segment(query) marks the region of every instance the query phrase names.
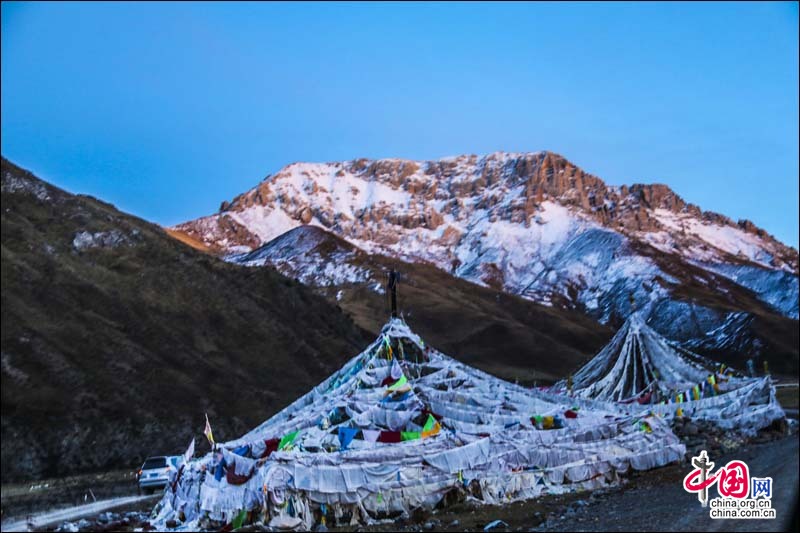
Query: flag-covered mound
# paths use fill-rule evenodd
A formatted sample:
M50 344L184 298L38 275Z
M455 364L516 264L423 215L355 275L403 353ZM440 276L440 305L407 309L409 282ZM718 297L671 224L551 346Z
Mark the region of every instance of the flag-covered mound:
M569 398L548 396L506 382L462 364L426 346L401 320L393 319L374 343L316 388L240 439L220 445L220 451L187 463L156 508L156 525L192 529L261 521L275 527L310 527L323 523L354 524L395 517L417 508L466 499L495 503L535 497L541 494L599 487L616 482L621 472L654 468L683 458L685 448L661 418L648 416L623 416L587 405L578 409Z
M785 416L775 397L775 391L768 376L761 378L747 378L732 370L672 343L650 328L638 314L634 313L604 348L572 377L572 382L560 381L551 390L576 397L629 404L628 413L648 412L672 416L679 410L685 415L715 421L724 428L737 429L752 433Z

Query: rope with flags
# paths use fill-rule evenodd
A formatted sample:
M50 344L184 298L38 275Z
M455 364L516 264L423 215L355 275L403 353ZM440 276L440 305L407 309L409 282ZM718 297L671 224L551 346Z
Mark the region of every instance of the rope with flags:
M681 403L699 400L703 398L716 396L721 393L719 383L728 381L734 372L730 368L725 374L726 365L722 364L719 371L708 375L706 379L699 383L692 386L685 390L674 392L667 397L667 399L660 402L662 404Z

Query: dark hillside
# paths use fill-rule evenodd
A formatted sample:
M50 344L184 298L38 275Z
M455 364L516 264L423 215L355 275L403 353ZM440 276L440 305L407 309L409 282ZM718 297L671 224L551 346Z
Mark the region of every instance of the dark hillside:
M180 453L192 436L200 436L207 410L218 440L233 438L256 425L322 380L365 345L364 333L334 305L312 291L270 269L249 269L226 263L171 238L160 227L125 214L94 198L69 194L2 159L2 481L138 465L147 454ZM198 452L208 445L198 439Z

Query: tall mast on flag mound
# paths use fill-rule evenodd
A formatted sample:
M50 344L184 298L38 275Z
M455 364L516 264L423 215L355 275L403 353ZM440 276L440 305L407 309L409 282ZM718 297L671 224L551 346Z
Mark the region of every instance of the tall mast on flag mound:
M386 287L386 291L387 295L390 299L391 311L391 318L397 318L397 283L399 278L399 274L393 267L389 272Z

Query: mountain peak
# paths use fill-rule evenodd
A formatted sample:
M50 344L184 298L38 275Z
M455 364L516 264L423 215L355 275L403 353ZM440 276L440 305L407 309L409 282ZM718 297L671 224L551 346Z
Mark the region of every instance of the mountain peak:
M215 222L205 219L181 225L175 228L223 252L251 250L297 225L314 224L330 229L344 238L365 239L358 227L373 221L407 229L420 228L434 231L463 219L465 211L482 212L494 220L506 220L529 228L546 200L570 209L573 215L669 252L701 245L712 251L703 258L717 259L726 255L772 268L797 271L797 251L784 245L749 221L736 221L687 202L667 185L659 183L609 186L597 176L587 173L560 154L550 151L515 153L499 151L483 155L460 155L425 161L391 158L373 159L361 158L348 161L321 163L295 162L268 176L254 188L222 204ZM715 233L728 236L720 249L713 237ZM390 235L382 235L381 240L391 240Z

